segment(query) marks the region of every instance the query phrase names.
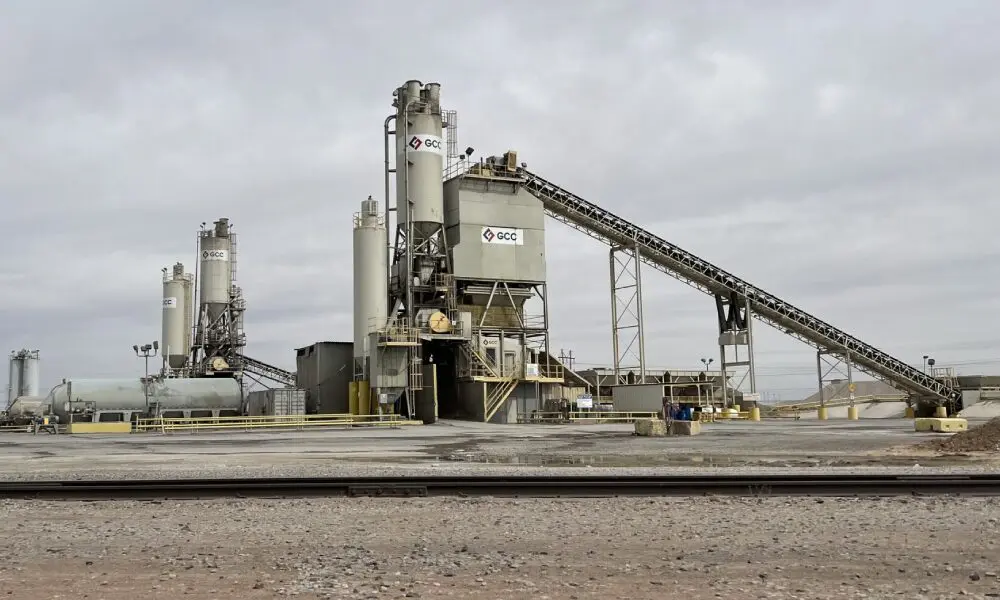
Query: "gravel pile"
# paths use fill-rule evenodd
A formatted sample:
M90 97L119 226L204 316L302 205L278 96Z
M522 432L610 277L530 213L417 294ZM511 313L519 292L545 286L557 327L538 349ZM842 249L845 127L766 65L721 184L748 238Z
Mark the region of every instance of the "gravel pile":
M372 499L246 500L84 503L35 501L0 502L0 594L11 599L64 598L131 600L150 598L205 600L441 598L563 600L627 598L656 600L779 599L985 598L1000 594L1000 538L1000 501L992 498L780 498L763 496L746 498L464 499Z
M1000 452L1000 418L995 418L983 424L953 435L947 439L935 440L927 444L928 447L945 452Z

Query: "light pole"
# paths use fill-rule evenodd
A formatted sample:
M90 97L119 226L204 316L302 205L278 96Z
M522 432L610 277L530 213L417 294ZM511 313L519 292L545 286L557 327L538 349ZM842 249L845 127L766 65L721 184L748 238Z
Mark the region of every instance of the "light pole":
M936 363L935 359L927 355L923 355L923 368L922 370L926 375L928 367L933 367Z
M150 344L138 345L134 345L133 349L137 357L143 357L145 365L145 374L143 380L143 387L146 411L147 417L149 413L149 359L156 356L159 346L158 341L154 341Z
M700 359L704 366L704 370L706 373L710 365L714 362L714 358L702 358Z

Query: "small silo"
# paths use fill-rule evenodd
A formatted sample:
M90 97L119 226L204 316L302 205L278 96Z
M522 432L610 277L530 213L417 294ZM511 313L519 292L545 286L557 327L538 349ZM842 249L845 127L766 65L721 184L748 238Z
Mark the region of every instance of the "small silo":
M163 285L162 333L161 343L162 351L168 366L173 369L184 368L189 353L193 315L193 276L184 272L183 263L176 263L170 273L164 272Z
M370 197L362 202L360 212L354 215L353 247L354 307L354 346L355 374L363 374L362 379L368 379L365 357L369 356L369 333L385 325L387 312L387 289L386 272L388 256L386 223L383 216L379 214L378 202Z
M222 218L214 222L212 229L202 231L199 240L200 262L200 301L202 310L206 312L210 324L223 314L230 300L232 280L231 249L230 227L228 218Z

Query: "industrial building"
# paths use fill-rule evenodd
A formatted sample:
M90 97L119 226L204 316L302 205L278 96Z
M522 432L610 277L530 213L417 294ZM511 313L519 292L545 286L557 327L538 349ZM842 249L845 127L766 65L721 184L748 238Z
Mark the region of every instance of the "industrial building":
M381 202L368 196L353 217L353 340L321 341L297 349L295 373L247 357L244 325L247 303L237 280L237 236L228 218L221 218L197 231L197 257L193 274L180 262L163 271L162 334L159 343L135 348L147 359L159 350L160 369L136 381L65 380L44 400L60 418L100 421L134 420L146 415L214 416L287 412L401 415L430 423L442 418L515 423L520 414L549 410L585 399L595 409L655 411L666 402L702 406L751 406L759 401L754 363L753 320L762 321L816 348L818 389L822 390L834 371L846 369L844 380L852 391L855 369L890 383L913 403L929 409L944 405L954 412L974 399L952 370L915 368L531 172L514 151L475 160L473 147L459 150L456 112L442 109L440 84L409 80L392 92L392 111L384 121L384 196ZM549 216L609 246L613 365L574 373L551 350L545 230ZM708 294L718 322L718 369L697 371L649 370L644 348L641 270L648 266ZM22 351L11 358L8 406L19 397L38 397L37 352ZM248 399L252 382L273 389Z

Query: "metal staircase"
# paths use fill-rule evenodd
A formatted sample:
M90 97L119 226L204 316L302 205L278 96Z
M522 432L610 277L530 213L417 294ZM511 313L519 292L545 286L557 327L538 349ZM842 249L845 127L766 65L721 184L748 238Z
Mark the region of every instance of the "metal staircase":
M485 404L485 416L484 421L489 422L492 418L506 402L514 390L518 386L519 381L516 377L508 376L503 381L491 384L487 384L489 389Z
M470 377L485 377L493 379L493 381L486 381L487 393L484 403L484 421L489 421L500 409L505 403L519 383L519 379L512 373L504 374L501 366L495 364L470 344L461 344L461 348L465 358L469 365L468 370L463 375Z
M940 402L960 402L962 395L959 389L899 360L721 269L669 243L655 235L583 199L523 168L517 168L516 175L528 191L540 200L548 215L606 244L636 246L644 263L708 294L727 296L734 293L743 298L752 306L752 316L820 350L849 357L861 370L916 395L933 397ZM488 160L502 164L504 159L494 157Z

